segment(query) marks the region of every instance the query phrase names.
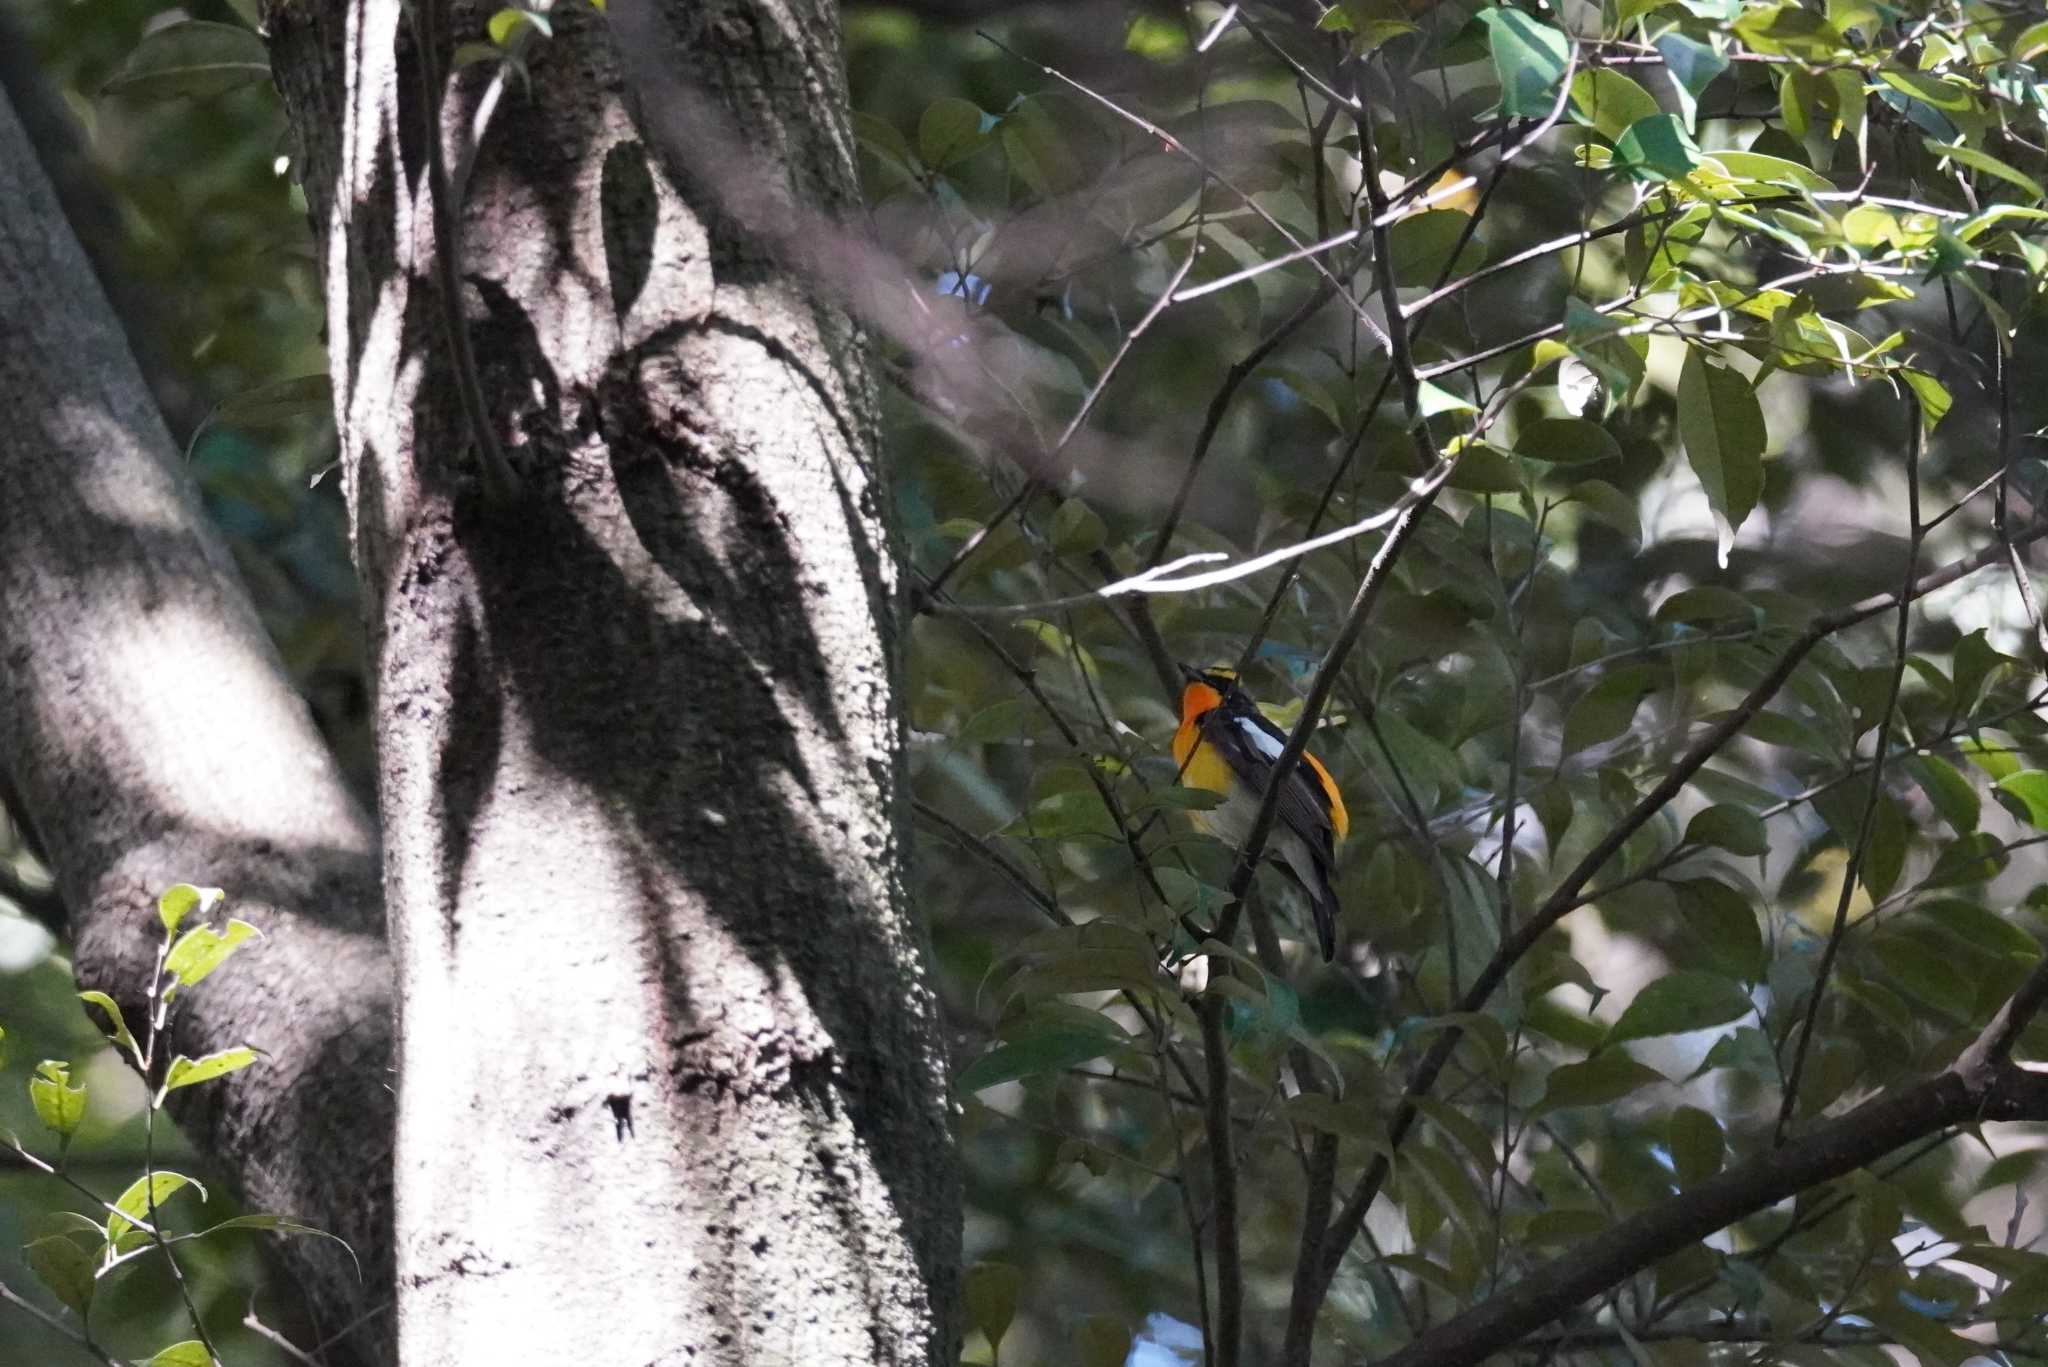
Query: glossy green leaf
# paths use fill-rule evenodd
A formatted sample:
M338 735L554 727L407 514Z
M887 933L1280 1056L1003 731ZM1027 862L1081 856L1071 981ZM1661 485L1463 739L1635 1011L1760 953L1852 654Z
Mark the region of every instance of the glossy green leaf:
M1943 819L1947 821L1957 835L1968 834L1976 829L1981 810L1981 798L1974 785L1954 765L1936 755L1917 755L1906 758L1905 766Z
M1710 84L1728 68L1730 62L1710 45L1672 30L1657 38L1654 45L1664 60L1664 69L1674 88L1681 106L1681 115L1686 126L1691 129L1695 124L1698 98Z
M1678 425L1689 462L1706 490L1711 506L1724 524L1722 558L1730 541L1755 506L1763 485L1762 457L1767 439L1762 411L1750 382L1736 371L1711 358L1703 348L1689 348L1681 371L1678 393Z
M1749 1014L1753 1006L1747 993L1725 976L1682 969L1650 983L1640 991L1613 1026L1608 1037L1609 1046L1627 1041L1701 1030L1728 1023Z
M1674 115L1660 113L1642 119L1632 125L1616 140L1614 164L1639 181L1657 182L1679 179L1689 174L1701 164L1701 152L1681 121Z
M1600 133L1613 142L1632 124L1661 112L1656 100L1634 80L1614 68L1598 67L1578 72L1572 80L1572 100L1575 111Z
M1556 28L1520 10L1502 7L1483 10L1478 17L1488 30L1495 72L1501 89L1500 112L1510 117L1544 117L1555 105L1569 61L1570 47L1567 37Z
M2003 804L2018 817L2037 830L2048 829L2048 770L2025 769L2010 774L1998 780L1995 786Z

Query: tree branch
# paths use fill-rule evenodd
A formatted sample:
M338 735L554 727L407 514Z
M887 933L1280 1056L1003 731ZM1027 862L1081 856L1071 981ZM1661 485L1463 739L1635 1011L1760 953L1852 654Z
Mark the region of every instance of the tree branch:
M1472 1310L1427 1333L1376 1367L1462 1367L1502 1350L1634 1272L1763 1208L1861 1167L1902 1146L1950 1126L1985 1120L2048 1120L2048 1074L2021 1068L2005 1060L2005 1051L2048 994L2048 959L2043 959L1969 1049L1950 1068L1910 1086L1888 1092L1782 1146L1766 1150L1686 1192L1647 1209L1553 1259Z

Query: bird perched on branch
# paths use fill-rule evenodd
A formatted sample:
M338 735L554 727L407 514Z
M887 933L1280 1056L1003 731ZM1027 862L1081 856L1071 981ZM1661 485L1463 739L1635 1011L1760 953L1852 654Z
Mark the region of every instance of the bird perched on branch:
M1190 814L1199 828L1239 849L1255 823L1270 775L1287 739L1240 686L1235 671L1223 668L1197 670L1182 664L1185 685L1181 702L1181 721L1171 747L1186 786L1224 794L1222 805ZM1336 844L1348 833L1348 816L1340 792L1326 767L1306 751L1279 791L1277 812L1263 853L1291 874L1309 899L1319 949L1326 962L1334 957L1338 901L1330 882Z

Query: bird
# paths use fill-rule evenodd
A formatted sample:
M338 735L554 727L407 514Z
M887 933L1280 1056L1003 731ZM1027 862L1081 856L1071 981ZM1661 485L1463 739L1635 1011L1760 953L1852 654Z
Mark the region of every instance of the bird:
M1200 670L1182 663L1181 721L1171 744L1185 786L1224 794L1221 805L1190 813L1198 828L1238 848L1254 825L1274 763L1284 751L1287 737L1263 713L1239 683L1236 671L1218 666ZM1293 877L1308 898L1320 954L1327 963L1335 957L1335 923L1340 907L1330 881L1337 843L1348 835L1349 818L1338 786L1322 763L1307 752L1283 784L1265 852Z

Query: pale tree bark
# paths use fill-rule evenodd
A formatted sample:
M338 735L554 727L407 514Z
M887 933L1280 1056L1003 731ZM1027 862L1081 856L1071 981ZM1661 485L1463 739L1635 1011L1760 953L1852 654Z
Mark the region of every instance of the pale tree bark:
M373 1313L389 1299L390 996L374 838L262 629L86 262L7 100L0 98L0 768L32 817L57 874L81 985L111 992L138 1025L156 936L155 893L177 880L222 885L267 939L192 992L176 1022L175 1049L195 1055L249 1042L267 1051L263 1063L225 1083L190 1090L180 1121L255 1208L295 1216L343 1237L362 1257L366 1277L330 1242L295 1240L282 1250L306 1288L317 1321L332 1333L372 1312L331 1360L381 1360L390 1317Z
M857 332L810 280L686 172L646 149L624 90L614 38L595 11L565 4L487 126L460 207L461 297L488 433L466 422L440 287L423 83L399 0L307 0L273 7L268 26L323 254L338 424L372 643L387 893L401 1007L396 1250L403 1360L951 1363L959 1200L946 1122L943 1053L903 892L893 570L884 531L874 403ZM842 215L857 205L834 7L811 0L660 0L634 31L727 122L749 158L745 176L799 213ZM431 123L456 169L491 71L462 70ZM458 38L480 37L488 6L458 6L443 20L442 67ZM519 485L508 497L482 479L491 446L503 447Z

